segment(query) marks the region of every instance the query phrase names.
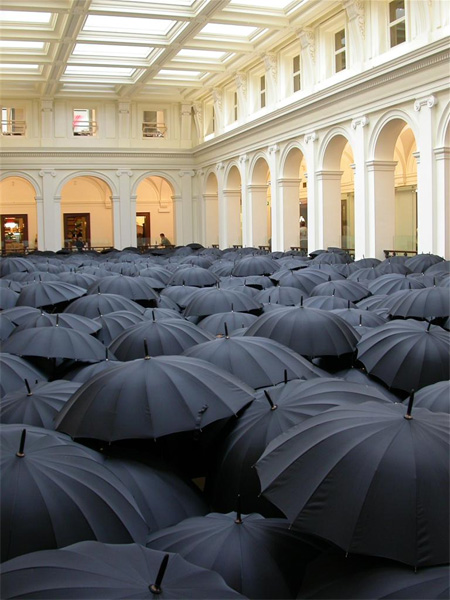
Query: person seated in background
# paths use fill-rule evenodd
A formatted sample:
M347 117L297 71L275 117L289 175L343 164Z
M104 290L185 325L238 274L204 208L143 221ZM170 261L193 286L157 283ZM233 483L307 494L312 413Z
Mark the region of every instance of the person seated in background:
M84 244L83 239L81 234L79 234L75 243L75 245L78 251L81 252L84 250Z
M164 247L170 246L172 245L169 239L166 237L164 233L160 233L160 245Z

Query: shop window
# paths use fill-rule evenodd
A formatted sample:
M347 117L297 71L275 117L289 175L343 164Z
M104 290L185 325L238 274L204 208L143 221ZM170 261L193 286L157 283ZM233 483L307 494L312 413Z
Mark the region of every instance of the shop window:
M294 93L300 90L301 89L300 68L300 55L297 55L292 58L292 71L293 91Z
M96 112L95 109L80 109L73 109L73 136L94 136L97 132Z
M65 247L69 248L73 250L77 248L77 242L82 241L85 247L90 247L91 243L90 236L90 213L66 213L63 215L64 223L64 233Z
M389 19L390 41L390 47L393 47L406 41L405 5L404 0L395 0L389 3Z
M164 111L153 110L151 111L143 111L142 131L143 137L150 138L164 138L166 134L167 128L165 122L165 116Z
M29 245L28 234L28 216L25 214L20 214L16 215L1 215L1 237L3 253L27 253Z
M345 28L335 34L335 52L334 50L335 58L335 71L336 73L346 69L346 43Z
M24 136L26 132L25 110L22 108L6 107L2 107L2 115L1 130L2 136Z

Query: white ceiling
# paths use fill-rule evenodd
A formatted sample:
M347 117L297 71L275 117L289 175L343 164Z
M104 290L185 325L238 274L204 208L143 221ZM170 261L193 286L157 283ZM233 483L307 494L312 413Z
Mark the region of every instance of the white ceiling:
M1 96L5 97L52 98L75 96L108 98L125 101L153 97L170 101L190 101L201 99L215 87L222 86L232 79L235 73L261 63L263 54L283 47L297 40L297 32L317 10L328 9L339 4L333 0L173 0L17 0L1 0L0 19L1 32L0 49Z

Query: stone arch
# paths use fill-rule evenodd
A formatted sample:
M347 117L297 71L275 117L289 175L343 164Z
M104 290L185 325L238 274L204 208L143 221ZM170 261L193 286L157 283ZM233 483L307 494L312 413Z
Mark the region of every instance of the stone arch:
M38 248L38 199L40 202L39 187L32 177L18 171L9 171L2 174L0 181L0 205L1 225L1 250L6 253L13 252L27 252ZM4 227L6 221L11 227Z
M219 241L219 202L218 198L219 192L219 186L217 174L214 169L209 169L205 175L204 182L203 202L204 206L204 233L203 237L205 245L209 247L213 245L218 245Z
M162 231L174 245L176 242L176 201L180 196L177 192L172 177L168 177L165 172L152 171L140 175L133 184L131 197L136 199L136 219L137 237L139 234L138 228L143 225L139 223L139 218L146 223L146 236L144 242L148 241L150 245L155 244L159 244L159 235Z
M243 206L242 185L243 177L246 177L241 172L239 165L236 161L231 161L226 167L224 172L223 183L222 200L220 208L220 233L221 245L225 247L230 247L234 245L242 245L243 241ZM245 162L242 166L245 168Z
M249 175L249 182L247 188L247 209L244 214L248 216L248 221L244 225L246 245L249 246L270 245L271 231L271 186L275 183L271 181L271 176L268 158L264 153L258 152L253 158L250 164Z
M278 181L281 224L281 247L285 249L292 247L299 247L306 252L308 248L307 239L308 216L307 167L305 155L300 145L296 143L290 143L282 152L280 164L280 171L281 175Z

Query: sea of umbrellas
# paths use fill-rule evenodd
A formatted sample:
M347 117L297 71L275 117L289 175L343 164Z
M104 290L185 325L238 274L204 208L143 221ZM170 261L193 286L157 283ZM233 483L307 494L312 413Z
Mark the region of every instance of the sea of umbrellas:
M267 252L251 248L208 248L194 245L143 252L133 248L100 252L42 252L0 258L1 597L61 599L130 598L226 599L389 598L432 599L449 598L450 330L450 262L432 254L355 259L337 247L310 252Z

